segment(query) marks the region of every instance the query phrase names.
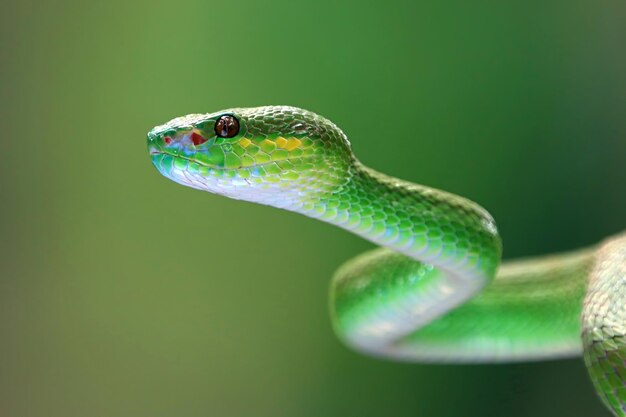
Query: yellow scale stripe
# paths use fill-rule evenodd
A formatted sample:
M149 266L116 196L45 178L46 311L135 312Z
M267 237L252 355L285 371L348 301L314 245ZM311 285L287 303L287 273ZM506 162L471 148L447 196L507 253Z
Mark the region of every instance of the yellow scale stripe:
M239 141L239 145L244 148L246 148L253 142L249 139L244 137L245 138L240 139Z
M291 138L287 139L283 137L279 137L274 141L269 139L265 139L259 144L261 145L264 143L273 144L279 148L286 149L284 150L290 151L294 150L302 145L302 141L297 138ZM239 145L245 149L253 142L249 139L244 137L239 140Z
M283 137L278 137L275 142L278 147L280 148L284 148L288 141Z
M283 137L278 137L276 140L276 145L280 148L287 149L285 150L291 151L295 149L301 145L302 143L299 139L295 138L292 138L286 139Z

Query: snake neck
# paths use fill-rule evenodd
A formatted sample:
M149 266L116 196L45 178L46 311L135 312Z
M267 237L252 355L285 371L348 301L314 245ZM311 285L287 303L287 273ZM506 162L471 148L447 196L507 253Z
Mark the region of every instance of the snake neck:
M489 281L495 274L501 256L501 244L494 221L490 214L477 204L458 196L442 191L390 177L367 167L357 160L348 168L345 181L328 193L316 196L302 206L303 214L337 225L375 243L406 255L416 260L459 275L470 276L479 276Z
M365 314L357 314L353 320L351 314L335 314L346 319L337 321L340 334L345 335L345 341L356 349L376 355L396 356L406 336L474 296L495 276L501 253L500 242L493 219L484 209L470 201L448 193L387 176L354 161L331 192L315 195L301 207L305 214L339 226L379 245L412 258L395 259L382 269L384 273L383 288L371 289L374 298L398 296L391 309L377 304ZM377 266L385 262L369 256L339 270L333 280L335 289L331 295L337 311L349 311L353 298L359 298L369 291L370 285L379 274Z

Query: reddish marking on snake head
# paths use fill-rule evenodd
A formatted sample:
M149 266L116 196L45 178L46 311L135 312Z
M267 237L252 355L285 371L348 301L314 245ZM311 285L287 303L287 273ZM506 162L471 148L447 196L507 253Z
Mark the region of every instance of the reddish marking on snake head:
M166 144L168 145L171 144L172 140L172 138L168 136L166 136L163 138L165 143Z
M206 139L199 134L195 132L192 132L191 135L191 140L195 146L199 145L207 141L207 139Z

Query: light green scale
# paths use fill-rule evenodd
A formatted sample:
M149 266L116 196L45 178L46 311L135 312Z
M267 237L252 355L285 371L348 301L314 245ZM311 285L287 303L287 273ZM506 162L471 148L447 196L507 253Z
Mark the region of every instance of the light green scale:
M356 159L345 134L330 121L314 113L293 107L267 106L184 116L154 128L148 135L148 145L154 166L165 176L181 184L229 197L291 210L340 226L381 246L342 265L331 282L331 308L333 324L338 336L348 345L364 353L397 360L428 362L504 362L577 356L583 353L590 375L602 400L616 416L626 416L626 237L616 237L595 248L541 258L510 262L500 266L501 246L494 220L485 209L466 199L439 190L393 178L367 168ZM216 124L225 118L239 124L231 136L223 136Z

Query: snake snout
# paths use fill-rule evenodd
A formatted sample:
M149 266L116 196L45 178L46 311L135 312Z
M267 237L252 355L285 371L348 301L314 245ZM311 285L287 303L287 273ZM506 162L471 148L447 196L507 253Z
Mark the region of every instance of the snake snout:
M183 130L165 129L162 127L156 127L149 132L147 136L147 142L149 153L152 155L161 153L167 150L177 152L184 148L190 140L189 141L190 133Z

